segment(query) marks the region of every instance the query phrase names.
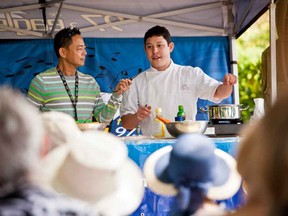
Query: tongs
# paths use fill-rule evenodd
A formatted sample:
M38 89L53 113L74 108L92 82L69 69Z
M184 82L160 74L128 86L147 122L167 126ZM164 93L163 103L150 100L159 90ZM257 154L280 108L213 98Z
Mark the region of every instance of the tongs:
M128 78L132 81L135 77L139 75L140 74L136 74L136 75L130 78ZM113 92L117 92L121 89L119 87L118 89L111 91Z

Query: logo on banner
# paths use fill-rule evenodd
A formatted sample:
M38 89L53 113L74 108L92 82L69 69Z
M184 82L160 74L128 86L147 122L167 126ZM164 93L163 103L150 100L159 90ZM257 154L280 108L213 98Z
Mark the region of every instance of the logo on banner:
M121 121L119 109L118 109L112 121L111 122L109 128L110 126L109 132L110 132L120 137L125 136L135 136L136 134L136 128L132 130L128 130L122 127L122 123ZM102 96L103 101L106 103L108 103L108 101L111 95L111 93L103 93Z
M110 123L110 127L109 132L113 133L115 135L120 137L127 136L133 136L137 135L136 132L136 128L132 130L128 130L122 127L122 124L120 116L118 116Z
M4 26L18 29L39 32L45 32L45 28L44 21L42 17L36 18L24 18L32 15L22 11L15 11L17 12L0 13L0 26L3 25L2 30L0 27L0 31L4 32L7 31ZM123 17L119 17L106 15L90 14L79 14L80 17L82 17L82 21L81 26L90 26L80 30L89 31L89 28L96 28L101 31L107 31L103 28L97 26L101 25L110 24L116 22L123 21L124 19ZM64 23L64 19L58 19L55 25L55 30L56 32L68 26L75 27L80 23L73 21L69 21L68 25ZM46 21L46 29L52 29L53 25L54 25L55 19L51 19L47 18ZM115 26L110 26L106 28L111 28L117 31L124 31L120 28ZM16 32L17 35L27 35L24 33ZM74 17L73 20L79 20ZM34 17L37 14L33 14ZM54 13L53 17L56 16Z

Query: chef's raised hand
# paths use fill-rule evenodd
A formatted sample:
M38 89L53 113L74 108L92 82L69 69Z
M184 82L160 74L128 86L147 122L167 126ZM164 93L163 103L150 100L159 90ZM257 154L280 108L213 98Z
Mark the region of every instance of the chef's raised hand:
M229 73L225 75L223 80L223 84L226 85L231 85L229 86L236 84L237 82L237 77L233 74Z
M131 79L121 79L120 81L115 88L116 89L112 91L117 93L117 95L121 95L123 92L127 91L132 83Z
M235 83L237 83L237 77L234 75L229 73L225 75L223 79L223 83L217 87L216 91L215 92L214 97L217 98L221 99L226 98L230 96L232 92L232 88Z

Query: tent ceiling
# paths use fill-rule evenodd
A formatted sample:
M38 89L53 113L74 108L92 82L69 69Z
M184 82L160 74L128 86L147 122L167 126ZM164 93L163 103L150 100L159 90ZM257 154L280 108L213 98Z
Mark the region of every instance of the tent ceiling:
M171 32L173 36L198 36L231 35L238 36L262 13L267 10L270 0L183 0L179 1L165 0L144 1L140 0L102 0L98 1L86 0L38 0L23 0L21 1L1 0L0 5L0 28L1 30L0 39L53 37L54 33L60 29L67 26L76 26L80 28L84 37L142 37L147 29L157 24L166 26Z

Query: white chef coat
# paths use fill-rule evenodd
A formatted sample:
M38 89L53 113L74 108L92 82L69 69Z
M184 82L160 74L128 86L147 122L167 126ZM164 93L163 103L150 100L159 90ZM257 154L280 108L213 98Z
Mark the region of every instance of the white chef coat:
M197 112L197 102L198 98L205 99L217 103L221 101L219 98L214 98L214 94L217 88L221 83L205 74L200 68L196 67L178 65L172 62L169 67L164 71L159 71L152 67L138 75L134 80L128 91L123 94L122 103L120 107L120 117L129 113L134 114L140 106L150 105L152 109L152 114L140 123L140 127L143 135L149 136L153 135L154 127L155 109L158 107L162 108L162 116L174 122L178 109L178 105L183 105L186 116L186 120L194 120ZM171 137L169 133L166 130L165 137Z

